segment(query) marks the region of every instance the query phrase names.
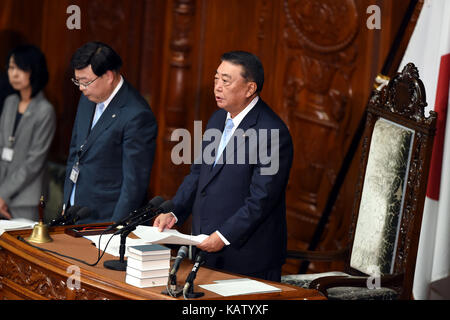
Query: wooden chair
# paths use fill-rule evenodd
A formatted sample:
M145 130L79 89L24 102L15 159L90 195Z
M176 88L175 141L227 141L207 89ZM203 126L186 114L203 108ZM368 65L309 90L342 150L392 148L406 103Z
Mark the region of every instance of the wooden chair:
M435 131L437 114L431 111L429 116L425 118L424 111L426 104L425 89L415 66L410 63L383 88L374 90L368 104L365 129L362 138L362 153L349 234L349 244L346 249L334 252L299 251L288 251L288 258L315 261L345 260L345 272L329 272L317 274L284 275L281 282L317 289L330 299L407 299L411 298L417 252L431 155Z

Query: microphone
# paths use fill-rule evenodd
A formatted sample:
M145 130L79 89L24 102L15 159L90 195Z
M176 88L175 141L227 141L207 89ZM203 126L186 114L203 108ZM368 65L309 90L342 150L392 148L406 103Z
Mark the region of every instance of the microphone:
M64 215L62 215L55 219L50 222L50 226L54 226L63 225L77 213L83 207L79 206L76 206L76 205L69 208L68 208Z
M109 230L113 229L118 226L123 225L124 225L128 222L133 219L135 219L141 216L148 210L152 208L156 208L158 207L164 202L164 198L160 196L155 197L149 201L147 205L141 208L135 210L130 213L127 217L123 218L117 222L108 227L107 230Z
M183 259L187 256L188 250L189 249L185 246L181 246L177 254L177 256L173 266L169 274L171 276L175 276Z
M73 215L68 221L63 224L64 225L71 225L75 224L78 220L81 220L88 217L92 214L92 210L90 208L86 207L82 207L79 211L74 214Z
M177 286L177 281L176 274L183 259L187 256L188 250L189 249L185 246L181 246L177 254L177 256L173 266L169 274L168 282L167 287L167 292L168 292L170 296L174 296L176 297L180 295L182 291L183 287L179 286Z
M152 205L149 205L141 209L139 213L131 218L131 219L124 224L124 226L126 226L139 220L140 221L144 220L148 215L150 213L155 212L162 209L163 211L160 212L167 212L163 210L165 210L169 209L171 212L172 208L170 205L171 201L170 200L164 201L164 198L158 196L156 200L154 201L153 201Z
M116 235L123 232L133 230L140 224L144 223L161 213L167 213L173 211L174 205L172 201L170 200L165 200L160 206L155 209L156 208L149 208L145 210L137 217L133 220L128 223L125 227L115 232L115 236Z
M183 296L186 298L197 298L202 296L205 294L202 292L194 293L193 290L193 283L198 271L200 267L204 262L205 255L203 251L201 251L197 254L194 265L186 280L183 290Z
M113 235L121 234L120 244L119 251L119 260L109 260L104 262L104 266L110 269L123 271L126 270L127 264L124 258L126 245L125 245L127 236L134 230L135 230L137 225L144 223L160 213L164 213L172 211L174 206L171 200L166 200L168 201L163 202L160 206L155 209L147 209L137 218L127 224L122 228L116 231Z

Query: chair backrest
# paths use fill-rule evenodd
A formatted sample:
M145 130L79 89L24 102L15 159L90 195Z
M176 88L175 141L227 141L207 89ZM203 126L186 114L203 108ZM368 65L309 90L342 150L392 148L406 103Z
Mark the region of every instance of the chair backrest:
M399 274L404 276L401 285L401 297L408 298L411 293L427 183L430 162L435 130L437 114L432 110L427 118L424 114L426 103L425 90L414 65L410 63L381 90L374 90L368 105L366 125L362 141L362 154L350 232L350 238L352 245L349 263L351 271L373 276Z

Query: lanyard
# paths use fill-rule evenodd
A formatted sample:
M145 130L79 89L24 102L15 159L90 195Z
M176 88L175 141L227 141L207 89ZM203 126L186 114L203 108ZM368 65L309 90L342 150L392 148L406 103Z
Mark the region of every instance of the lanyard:
M12 149L13 149L15 142L15 136L9 136L8 139L8 145L9 143L8 147Z
M75 161L77 168L79 164L79 161L82 155L84 150L83 150L87 142L87 140L85 140L85 141L80 147L76 154L76 158Z

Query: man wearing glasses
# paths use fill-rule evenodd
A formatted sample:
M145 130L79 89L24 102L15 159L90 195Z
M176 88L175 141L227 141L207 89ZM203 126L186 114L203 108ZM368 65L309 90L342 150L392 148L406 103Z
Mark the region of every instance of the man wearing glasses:
M145 203L147 198L147 193L156 145L157 125L154 115L148 104L142 97L120 74L122 63L120 56L108 45L98 42L89 42L77 50L71 59L71 65L74 70L72 81L82 92L72 133L64 187L64 211L71 206L89 207L93 213L77 223L88 223L117 221Z

